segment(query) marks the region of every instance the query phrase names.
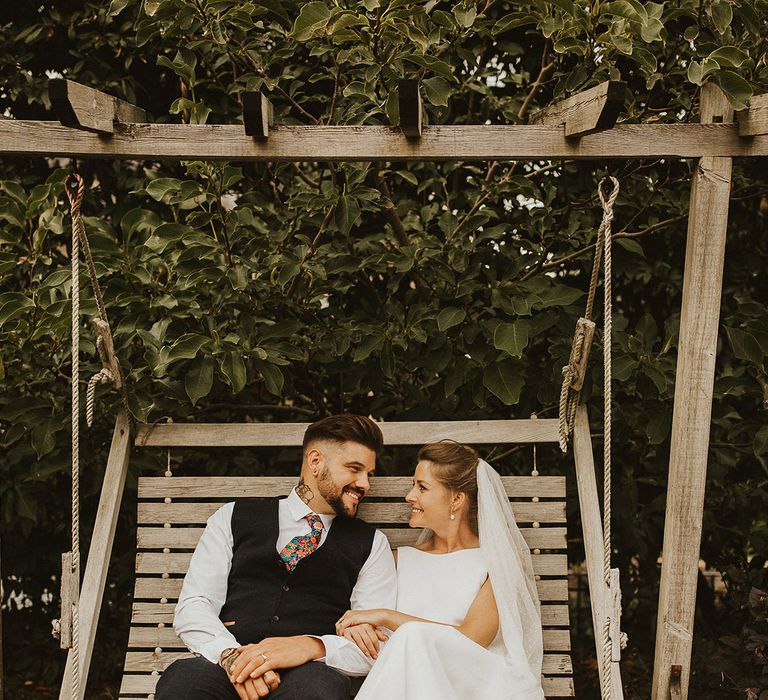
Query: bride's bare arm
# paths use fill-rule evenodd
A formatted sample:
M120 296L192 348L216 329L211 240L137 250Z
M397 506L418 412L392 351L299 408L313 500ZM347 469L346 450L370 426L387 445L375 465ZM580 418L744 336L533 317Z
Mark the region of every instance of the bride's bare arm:
M493 640L497 634L499 623L496 602L489 579L486 579L471 606L464 621L459 625L447 625L455 628L469 638L482 646L487 647ZM410 621L426 622L436 624L446 624L409 615L391 609L349 610L336 624L337 634L345 637L345 631L356 625L367 624L377 628L383 627L393 631L403 624Z

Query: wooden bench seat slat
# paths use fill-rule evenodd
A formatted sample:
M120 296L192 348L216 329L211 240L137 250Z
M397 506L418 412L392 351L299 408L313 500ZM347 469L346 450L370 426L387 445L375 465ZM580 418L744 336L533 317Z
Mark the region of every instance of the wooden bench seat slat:
M171 627L150 627L132 626L129 632L128 649L148 649L153 650L159 647L162 650L182 650L186 649ZM544 651L570 651L570 634L568 629L558 628L544 628L543 633Z
M173 523L174 524L195 525L205 524L208 518L224 504L211 502L199 503L169 503L144 502L138 504L138 525ZM520 501L512 503L513 512L519 524L536 522L561 524L566 522L565 502L548 502L542 501L538 503ZM410 520L411 508L407 503L364 503L359 506L359 517L373 524L387 524L406 523Z
M173 552L169 553L155 552L138 552L136 559L136 574L186 574L192 556L192 552ZM543 576L567 576L567 556L563 554L532 554L534 573Z
M161 623L172 627L175 603L133 602L131 624L157 624ZM542 625L549 627L557 626L561 627L569 625L569 613L567 604L543 604L541 608Z
M170 601L178 599L182 585L182 578L137 577L135 582L134 599L141 600L160 600L164 598ZM539 597L541 602L556 602L568 600L568 584L565 578L558 579L542 579L536 582Z
M158 654L153 651L127 652L124 669L124 673L150 673L154 671L162 672L174 661L181 658L188 658L194 655L188 652L162 652ZM546 675L563 675L572 673L572 663L569 654L552 653L543 655L542 671Z
M442 421L379 422L383 434L385 445L419 445L443 439L451 439L470 444L502 444L558 441L558 421L554 419L522 420ZM240 424L194 423L174 423L151 426L142 425L138 426L135 444L139 447L264 447L301 446L308 423L244 423Z
M138 499L161 499L166 497L186 499L195 498L204 498L232 500L252 496L286 496L296 484L298 477L143 477L139 479ZM502 480L509 496L516 497L565 498L565 476L503 476ZM389 497L403 499L411 487L412 477L380 477L372 478L368 497Z
M125 674L123 678L120 690L120 697L142 696L153 693L160 675L143 675ZM572 678L565 676L554 676L550 677L544 676L542 684L545 693L548 698L561 697L570 697L574 695Z
M137 533L137 548L142 549L194 549L205 528L199 527L139 527ZM530 549L537 548L551 550L561 550L567 548L566 527L541 527L539 528L519 528ZM381 528L393 548L415 544L420 534L420 529L402 528L386 528Z

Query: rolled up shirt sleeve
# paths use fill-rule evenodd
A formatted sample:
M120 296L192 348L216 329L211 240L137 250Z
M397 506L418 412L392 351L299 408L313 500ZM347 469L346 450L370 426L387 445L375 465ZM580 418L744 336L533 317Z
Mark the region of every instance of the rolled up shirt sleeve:
M370 554L360 571L357 582L353 589L350 600L350 610L362 610L381 608L394 609L397 601L397 583L394 559L388 540L382 532L377 530L375 534ZM318 638L324 643L326 653L324 658L317 660L349 676L364 676L369 672L374 660L364 655L357 645L345 638L335 635L324 635Z
M232 562L233 538L231 524L234 503L228 503L215 512L209 519L192 557L174 613L174 630L190 651L201 655L213 663L218 663L222 651L227 648L240 646L237 640L219 619L220 612L226 600L229 574Z

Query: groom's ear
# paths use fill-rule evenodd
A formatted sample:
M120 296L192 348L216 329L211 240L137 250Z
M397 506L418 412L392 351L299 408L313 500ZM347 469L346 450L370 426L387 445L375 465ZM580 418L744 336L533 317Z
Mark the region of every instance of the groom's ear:
M322 467L324 459L323 453L315 446L310 446L305 455L305 460L313 476L317 476Z

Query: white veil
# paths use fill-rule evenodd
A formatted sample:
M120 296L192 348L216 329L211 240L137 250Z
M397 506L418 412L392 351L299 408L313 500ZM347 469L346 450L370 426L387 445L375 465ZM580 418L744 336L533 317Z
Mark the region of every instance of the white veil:
M478 498L478 526L481 552L487 566L498 610L500 631L506 652L506 659L521 690L539 691L544 699L540 686L543 654L542 628L539 599L534 576L530 550L519 529L501 479L497 473L488 463L480 459L477 468Z

